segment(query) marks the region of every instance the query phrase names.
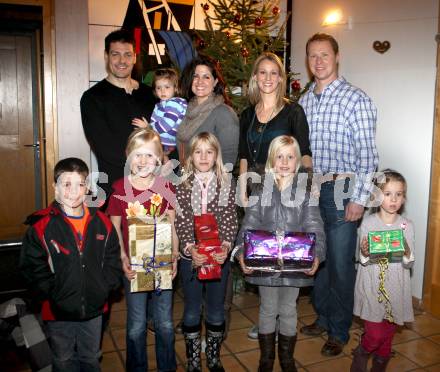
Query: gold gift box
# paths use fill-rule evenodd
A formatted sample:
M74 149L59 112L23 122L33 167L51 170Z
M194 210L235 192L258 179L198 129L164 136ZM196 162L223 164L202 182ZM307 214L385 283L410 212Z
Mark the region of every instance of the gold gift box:
M155 220L150 217L128 217L128 233L130 258L132 267L137 273L136 278L131 281L131 292L137 292L159 290L172 289L172 234L171 223L167 216Z

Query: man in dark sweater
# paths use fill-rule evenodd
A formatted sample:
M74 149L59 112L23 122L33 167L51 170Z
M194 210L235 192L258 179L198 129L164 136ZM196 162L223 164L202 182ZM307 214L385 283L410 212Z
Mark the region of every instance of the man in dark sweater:
M105 39L105 51L104 56L108 73L107 77L83 93L80 103L83 127L87 139L97 159L99 171L108 175L108 183L100 181L99 185L106 193L106 199L110 196L112 183L116 180L124 176L124 168L126 160L125 149L128 137L135 128L142 125L132 122L135 118L140 119L145 118L148 122L156 101L151 88L131 78L131 74L136 61L136 56L134 46L134 40L132 34L124 30L117 30L110 33Z

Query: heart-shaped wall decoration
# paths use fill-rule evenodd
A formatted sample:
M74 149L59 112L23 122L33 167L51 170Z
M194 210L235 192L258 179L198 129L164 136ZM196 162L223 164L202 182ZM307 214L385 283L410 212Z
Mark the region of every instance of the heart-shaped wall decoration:
M376 40L373 44L373 49L377 52L382 54L389 50L391 46L390 42L388 41L383 41L383 42Z

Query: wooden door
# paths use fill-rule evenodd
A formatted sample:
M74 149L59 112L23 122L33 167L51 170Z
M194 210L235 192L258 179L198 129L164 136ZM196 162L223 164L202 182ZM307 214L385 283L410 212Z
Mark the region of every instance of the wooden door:
M34 100L32 64L32 36L24 36L0 35L0 240L20 239L26 228L23 223L27 215L33 212L40 203L36 199L40 185L35 181L39 179L38 165L39 161L38 132L38 125L34 124L34 111L33 104Z

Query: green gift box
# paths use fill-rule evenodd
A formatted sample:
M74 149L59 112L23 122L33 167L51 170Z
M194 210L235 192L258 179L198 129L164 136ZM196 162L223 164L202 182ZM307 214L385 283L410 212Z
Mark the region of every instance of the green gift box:
M381 231L372 231L368 233L369 253L374 256L379 255L397 257L402 257L405 250L403 232L400 228L395 230Z

